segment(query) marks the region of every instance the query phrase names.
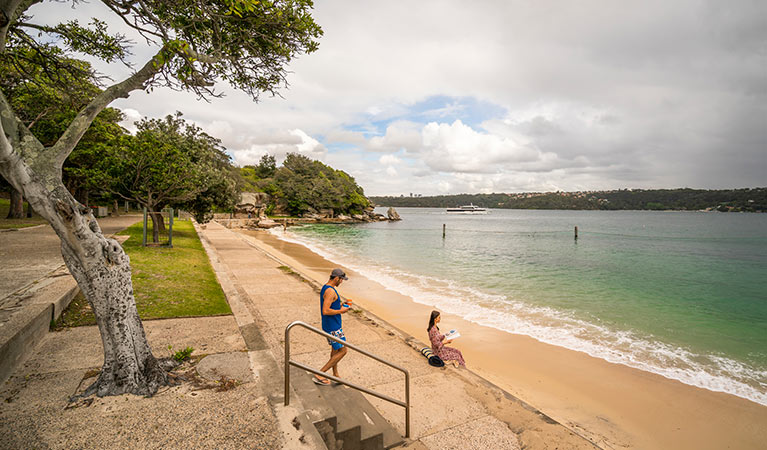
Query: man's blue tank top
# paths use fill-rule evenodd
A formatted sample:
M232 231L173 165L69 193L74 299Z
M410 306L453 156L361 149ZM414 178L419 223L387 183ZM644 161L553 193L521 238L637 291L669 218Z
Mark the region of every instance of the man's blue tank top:
M337 297L335 301L331 303L330 308L336 310L341 310L341 305L340 296L335 288L328 285L324 285L321 290L320 295L320 308L323 331L328 332L335 331L342 328L342 322L341 315L326 315L322 314L322 307L325 290L329 288L334 290Z

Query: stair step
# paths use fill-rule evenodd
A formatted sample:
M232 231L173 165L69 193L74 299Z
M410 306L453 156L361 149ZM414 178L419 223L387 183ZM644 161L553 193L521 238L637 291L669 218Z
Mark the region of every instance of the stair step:
M403 438L399 434L392 426L372 405L359 391L342 385L318 387L327 404L335 413L337 420L337 428L339 432L348 428L359 426L361 446L352 449L368 450L390 448L403 442ZM344 450L348 449L344 445Z
M299 396L308 416L328 444L328 449L349 450L373 450L388 449L401 444L405 441L394 428L372 405L359 391L342 385L319 386L310 381L313 375L299 368L291 367L291 384L295 393ZM336 442L329 443L331 429Z
M337 422L336 415L327 403L325 399L321 394L318 386L311 381L311 375L301 369L291 366L290 370L291 382L291 386L298 397L300 398L309 419L316 425L320 422L326 422L334 435L337 430ZM328 431L328 427L319 427L321 434Z

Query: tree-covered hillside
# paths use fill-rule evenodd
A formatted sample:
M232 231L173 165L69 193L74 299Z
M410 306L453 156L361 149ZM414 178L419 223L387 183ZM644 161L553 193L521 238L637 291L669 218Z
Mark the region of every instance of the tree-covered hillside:
M767 188L748 188L729 190L700 190L686 188L654 190L634 189L629 190L537 193L521 193L465 194L425 197L421 196L409 197L370 197L371 201L380 206L411 207L432 207L447 208L471 203L475 205L487 208L520 209L568 209L591 210L713 210L724 211L767 212Z
M320 162L295 153L289 153L281 167L277 167L273 156L264 155L257 166L249 165L241 168L240 173L243 179L242 191L257 192L264 192L270 195L271 199L266 213L287 213L293 215L301 215L308 212L315 212L333 209L333 215L346 214L360 214L372 204L365 196L363 190L350 175L343 171L334 169Z

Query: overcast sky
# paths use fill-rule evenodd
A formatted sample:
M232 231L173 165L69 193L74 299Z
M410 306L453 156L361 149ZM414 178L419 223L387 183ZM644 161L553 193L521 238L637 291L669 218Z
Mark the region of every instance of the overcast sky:
M130 116L126 126L141 117L161 117L177 110L223 142L237 165L254 164L267 152L281 161L287 152L298 152L352 174L368 195L438 194L674 187L721 188L767 186L767 1L752 1L488 1L401 1L317 0L314 17L324 30L318 51L294 60L283 98L263 97L259 104L222 84L226 97L207 103L190 94L162 90L135 93L113 104ZM94 15L118 28L121 23L98 3L71 5L47 2L32 9L39 21L48 22L71 16L86 21ZM154 51L137 38L133 61L142 65ZM125 68L95 63L100 70L120 80L128 74Z

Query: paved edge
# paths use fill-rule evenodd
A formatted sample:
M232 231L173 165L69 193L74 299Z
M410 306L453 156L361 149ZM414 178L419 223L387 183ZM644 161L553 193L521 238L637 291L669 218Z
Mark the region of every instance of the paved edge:
M5 382L15 370L33 351L43 338L49 332L51 321L58 319L74 297L79 293L79 288L72 275L67 275L64 288L49 300L32 302L14 315L13 319L0 328L0 383ZM38 281L56 277L54 269L50 274Z
M284 376L273 354L266 348L263 337L246 305L241 300L241 290L235 280L232 280L228 273L228 267L220 261L217 252L208 239L203 229L196 221L192 221L221 287L229 304L247 348L253 379L260 384L277 419L279 428L283 434L283 448L300 449L327 450L327 448L319 433L307 415L298 397L291 395L291 406L284 406Z

